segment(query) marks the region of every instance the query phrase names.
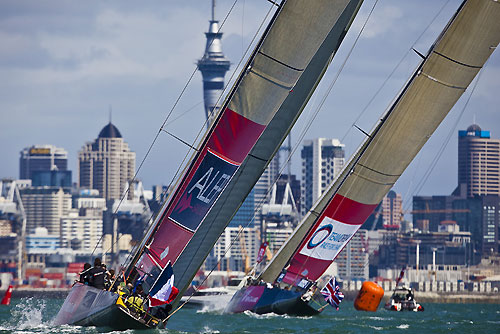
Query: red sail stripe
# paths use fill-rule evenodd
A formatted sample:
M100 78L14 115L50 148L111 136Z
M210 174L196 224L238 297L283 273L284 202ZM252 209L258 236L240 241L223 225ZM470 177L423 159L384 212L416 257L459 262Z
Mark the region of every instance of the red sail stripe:
M191 180L206 157L209 150L220 158L234 165L239 165L246 157L264 130L266 126L256 123L229 109L226 109L210 137L206 146L205 146L185 178L176 191L176 195L164 213L159 228L151 245L150 250L154 257L158 261L164 266L169 260L174 264L177 258L191 238L194 232L182 227L182 222L177 223L168 218L172 215L173 210L177 207ZM168 246L168 255L166 250Z
M336 194L330 202L324 212L317 220L314 225L315 226L304 240L298 250L292 258L285 280L287 282L297 281L299 278L304 277L314 280L318 279L330 265L334 258L328 260L309 257L299 253L302 249L310 240L325 217L328 217L345 224L352 225L362 225L375 209L377 205L367 204L363 204L338 194Z
M218 123L214 132L211 136L207 145L209 148L238 163L242 163L253 146L266 127L265 125L258 124L227 108Z
M379 204L364 204L353 200L338 194L336 194L333 198L322 216L327 216L332 218L343 223L353 225L360 225L364 223L377 206Z

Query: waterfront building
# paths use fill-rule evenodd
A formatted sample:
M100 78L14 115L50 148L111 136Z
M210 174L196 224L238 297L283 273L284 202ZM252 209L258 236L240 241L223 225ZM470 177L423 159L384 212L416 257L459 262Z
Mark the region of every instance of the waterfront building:
M224 55L222 51L222 46L221 39L223 34L220 30L218 20L215 20L215 0L212 3L212 17L209 23L209 30L205 33L206 39L206 45L204 54L197 64L203 78L203 83L204 103L207 122L207 127L210 127L211 123L218 112L219 106L222 101L221 97L224 87L224 79L225 73L230 69L230 61Z
M345 156L344 145L337 139L318 138L311 140L305 140L303 148L301 152L302 164L302 216L309 210L324 191L328 185L330 185L342 169L345 163Z
M26 229L27 233L34 233L36 228L41 227L46 228L51 235L56 235L59 239L60 233L60 218L68 214L72 206L72 198L69 190L55 187L33 187L22 189L20 192L23 204L27 222Z
M281 175L274 185L272 186L269 201L262 206L261 215L261 240L265 240L268 242L270 251L274 254L290 236L299 221L299 214L297 201L300 197L300 182L296 179L294 175Z
M103 213L106 208L105 199L101 198L85 197L79 197L75 199L75 207L69 211L67 215L61 217L61 247L70 248L76 251L91 253L97 247L103 232ZM101 252L101 248L98 248L97 254Z
M140 242L144 235L144 231L146 231L149 221L152 217L152 213L148 203L152 198L152 192L146 192L141 181L136 180L131 184L128 198L114 200L112 205L108 211L111 215L111 221L105 226L104 233L113 235L113 240L117 240L117 234L130 234L135 242ZM129 183L126 183L125 188L129 188Z
M36 187L43 186L55 187L72 188L72 172L68 170L63 171L55 170L49 171L34 171L32 174L32 186Z
M260 246L259 229L255 227L242 229L239 227L227 227L216 243L212 251L211 258L205 262L205 270L212 270L215 266L219 270L227 271L228 270L248 272L255 263L257 257L257 253Z
M37 171L51 171L55 170L60 171L67 171L68 162L67 153L64 149L51 145L33 145L33 146L25 148L20 152L20 179L33 179L33 173Z
M398 194L391 190L383 199L382 202L381 212L383 219L383 226L385 229L396 230L400 229L403 216L402 203L402 199L401 194Z
M441 232L419 232L401 233L389 231L384 231L382 239L382 243L379 248L379 261L378 265L379 269L384 268L399 268L407 266L416 266L417 264L423 268L430 264L439 265L460 265L473 264L477 263L479 259L473 262L472 255L473 251L471 247L471 233L466 231L461 231L458 225L453 221L447 221L442 224Z
M345 280L367 280L369 277L369 250L367 245L368 235L368 231L364 229L359 229L351 240L339 254L335 260L337 267L339 277Z
M48 229L44 227L36 227L32 233L27 234L26 239L26 249L29 250L37 249L38 250L56 250L61 247L59 235L49 233Z
M121 196L127 182L133 179L135 171L135 152L132 152L117 128L110 121L100 132L97 139L93 142L86 143L78 155L79 163L78 167L79 181L79 186L83 188L97 189L103 198L108 199L120 199Z
M463 130L459 131L458 138L458 185L465 184L467 189L467 196L470 197L477 195L493 195L500 196L500 139L494 139L490 137L490 131L483 131L476 123Z

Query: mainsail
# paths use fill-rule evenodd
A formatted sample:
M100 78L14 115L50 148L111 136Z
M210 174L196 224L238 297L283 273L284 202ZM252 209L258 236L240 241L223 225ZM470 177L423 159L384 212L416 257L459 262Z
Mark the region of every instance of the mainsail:
M500 3L490 0L465 0L429 51L427 55L394 103L351 159L335 182L330 186L258 278L268 282L274 282L285 267L287 273L279 278L285 283L297 286L302 280L315 281L322 275L391 188L477 74L500 41Z
M227 98L215 122L204 138L166 205L162 209L155 222L154 227L132 267L126 272L130 274L135 270L143 279L146 290L153 285L159 274L169 261L174 264L174 271L181 281L177 283L183 292L213 245L263 170L272 155L283 140L325 68L330 56L344 36L345 28L350 22L354 12L358 7L359 1L339 0L335 1L323 0L313 1L299 0L286 2L279 7L264 35ZM295 87L305 71L315 73L299 91L294 105L288 110L282 109L282 113L289 113L287 123L276 126L272 134L259 139ZM258 140L260 145L255 148L264 151L262 156L252 154L254 164L260 165L251 177L254 181L249 183L237 173L243 162L249 169L253 163L247 157ZM320 63L313 68L307 67L333 29L334 26L336 38L332 40L329 51L324 51ZM190 241L200 228L210 229L211 235L193 241L191 248L202 248L197 255L188 254ZM219 199L226 189L234 189L239 192L238 196L230 195L234 205L228 211L224 208L227 203ZM177 265L178 258L186 248L186 257L191 263ZM216 219L218 227L203 227L205 223L211 225ZM220 209L225 210L225 214L219 217Z

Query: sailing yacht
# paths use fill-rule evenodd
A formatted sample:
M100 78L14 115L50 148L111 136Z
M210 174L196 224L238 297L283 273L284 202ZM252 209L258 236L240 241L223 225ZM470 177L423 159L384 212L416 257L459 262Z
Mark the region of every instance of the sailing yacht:
M214 119L177 182L174 190L155 218L125 269L117 275L126 283L141 287L150 303L161 292L172 288L174 280L180 294L169 305L177 306L180 299L211 249L287 135L312 93L337 49L360 6L362 0L289 0L272 4L277 8L263 35ZM153 308L131 309L113 289L101 290L77 282L72 288L54 321L55 325L68 324L87 326L103 326L118 330L156 328L165 328L167 318L156 317Z
M280 314L299 315L313 315L321 312L326 304L320 292L320 278L395 183L483 66L500 41L500 2L491 0L465 0L461 5L423 59L421 63L388 110L352 157L339 176L329 187L301 222L288 240L258 276L246 278L246 284L233 297L226 309L227 312L242 312L248 310L259 314L272 312Z

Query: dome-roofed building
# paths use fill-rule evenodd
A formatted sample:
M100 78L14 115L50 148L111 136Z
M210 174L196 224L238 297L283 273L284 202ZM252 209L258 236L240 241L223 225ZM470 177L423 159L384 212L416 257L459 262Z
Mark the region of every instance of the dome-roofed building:
M116 126L109 122L99 133L98 138L93 142L87 142L79 153L79 186L98 190L101 196L107 199L119 199L127 182L133 178L135 170L135 152L132 152Z
M110 122L99 132L98 138L122 138L122 136L119 130Z

